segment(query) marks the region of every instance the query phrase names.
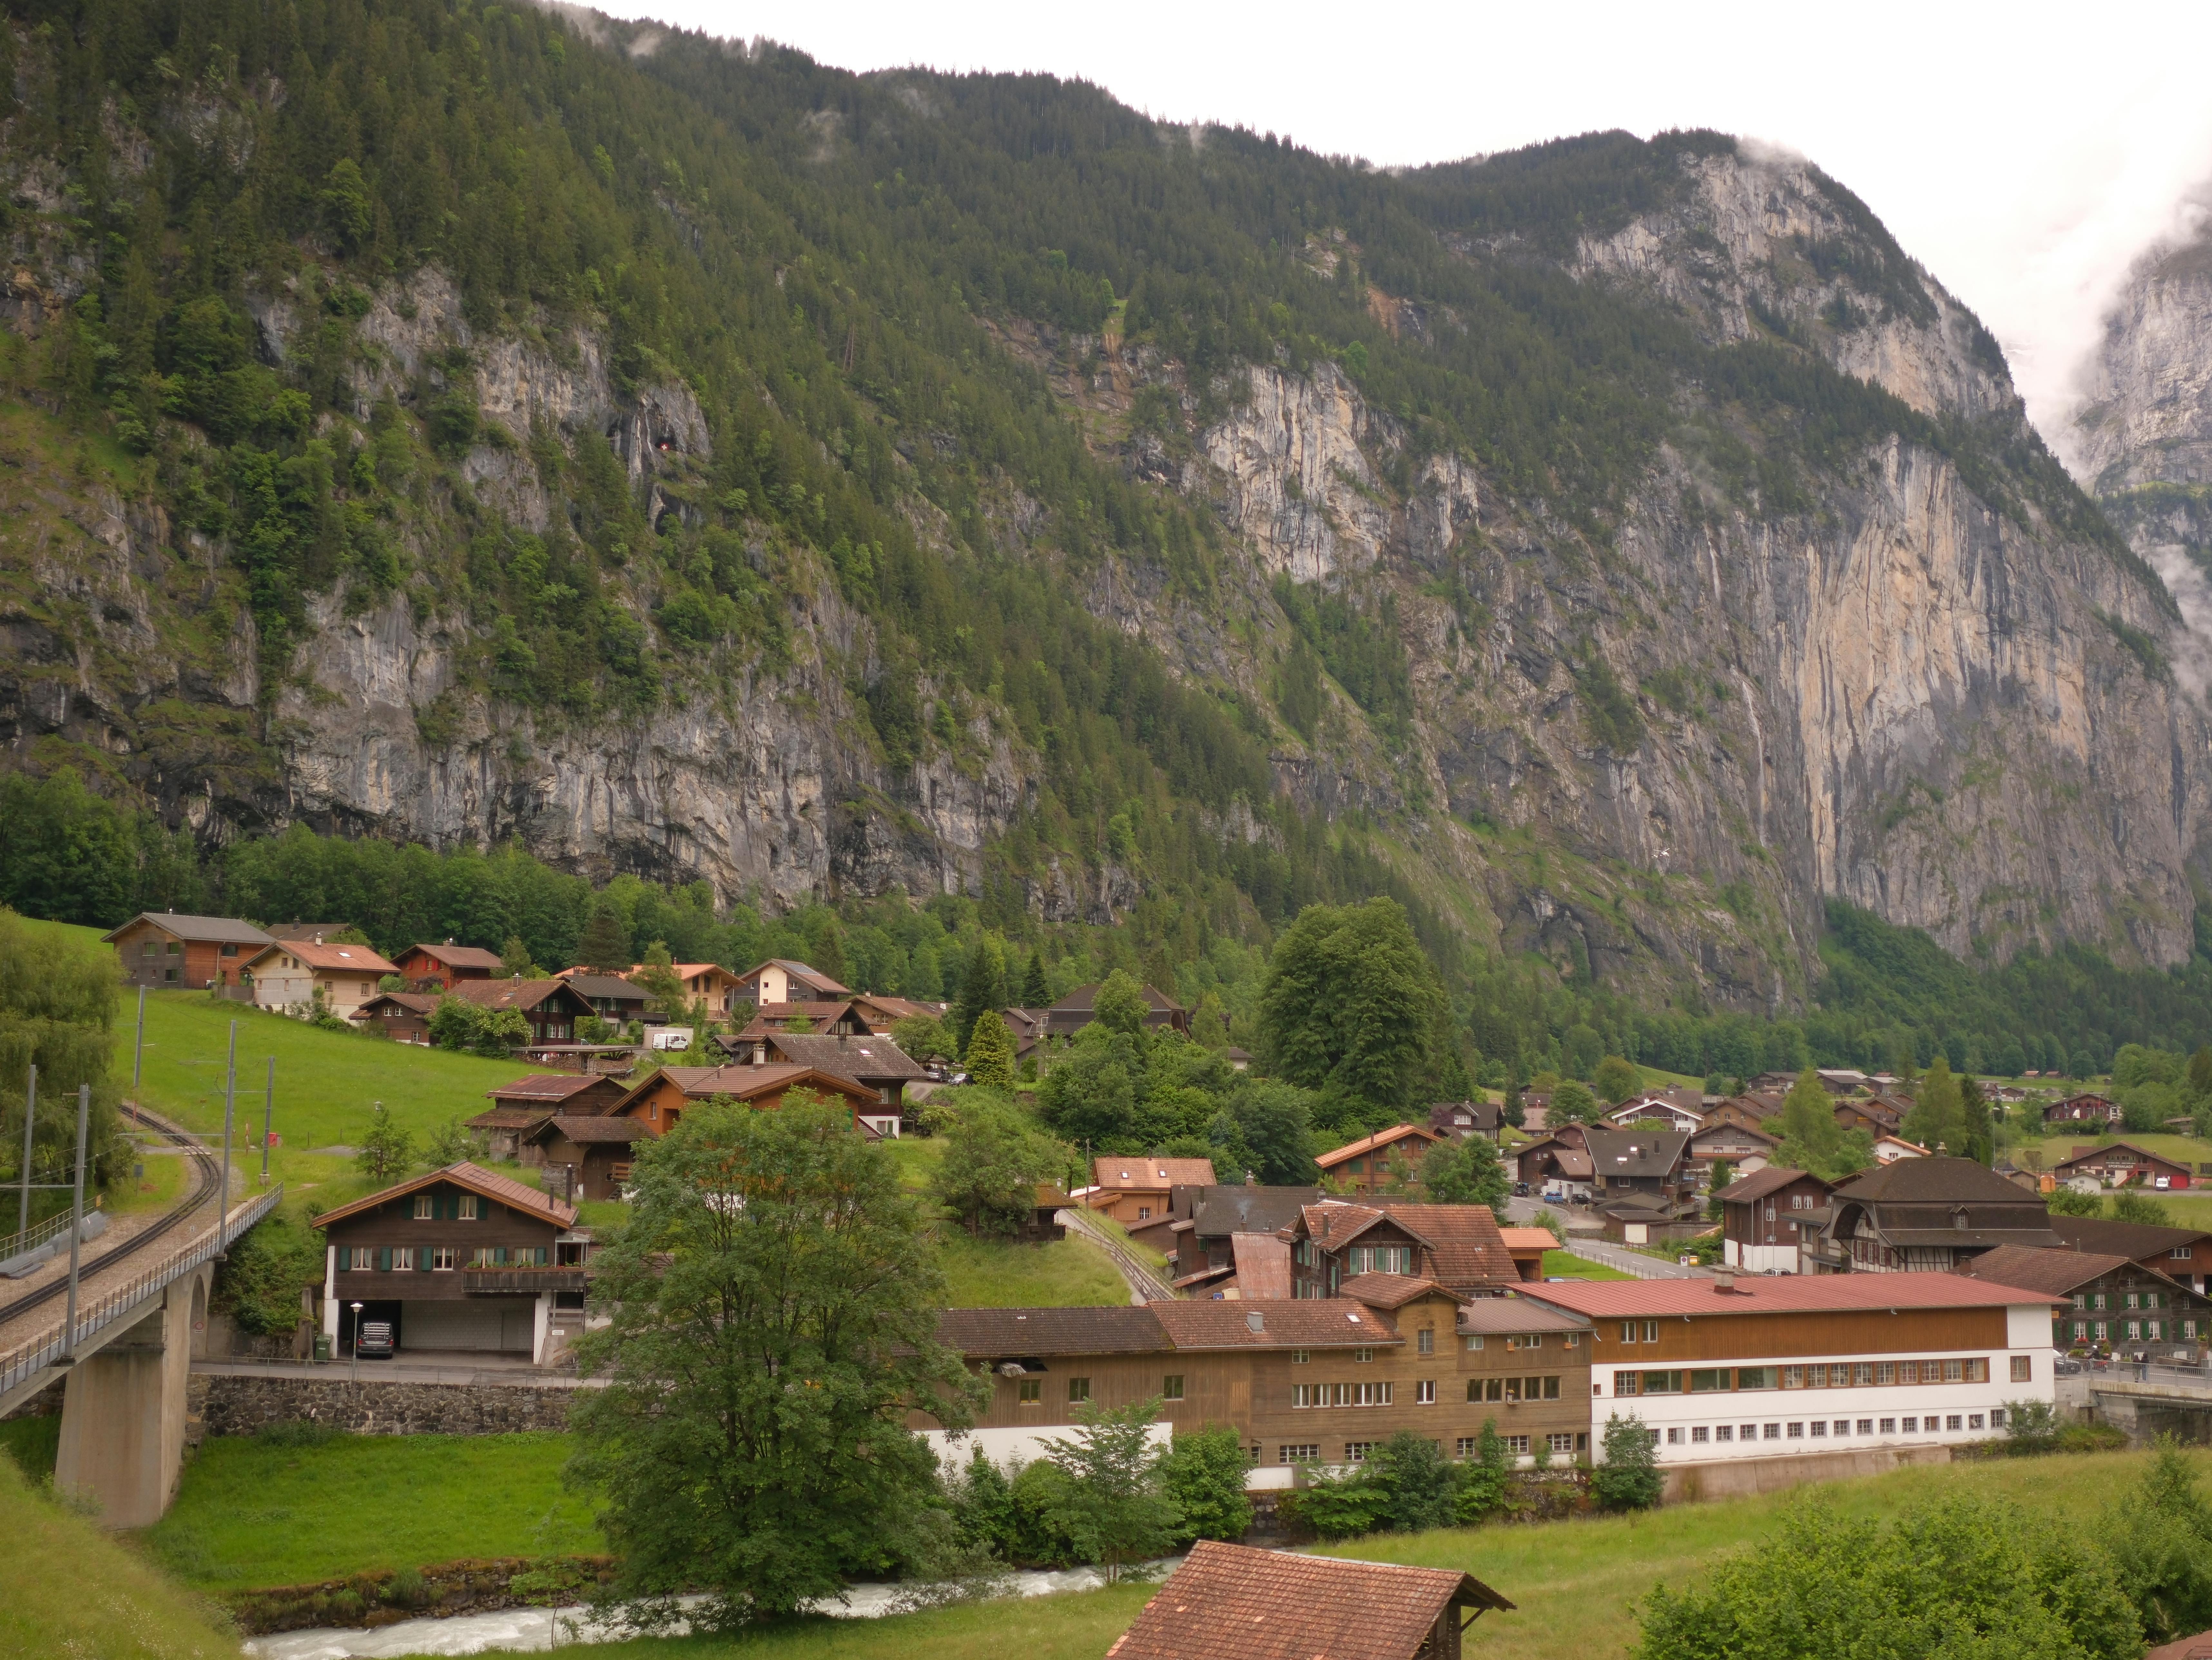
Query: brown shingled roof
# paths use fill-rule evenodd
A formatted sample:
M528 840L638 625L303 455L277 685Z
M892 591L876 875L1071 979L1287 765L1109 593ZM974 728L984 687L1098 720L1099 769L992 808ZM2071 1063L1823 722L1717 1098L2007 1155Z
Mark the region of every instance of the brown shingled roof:
M1177 1350L1228 1350L1264 1348L1312 1348L1392 1346L1403 1342L1388 1323L1363 1304L1344 1299L1287 1300L1266 1301L1154 1301L1146 1306Z
M574 1227L578 1213L574 1206L510 1178L465 1160L418 1176L324 1213L313 1220L313 1226L323 1227L412 1193L440 1181L448 1181L531 1215L563 1227Z
M1717 1197L1723 1203L1743 1203L1760 1199L1805 1177L1808 1172L1790 1167L1770 1165L1757 1172L1741 1178L1721 1190Z
M1372 1270L1345 1279L1339 1288L1339 1295L1377 1309L1395 1310L1421 1297L1432 1294L1449 1296L1459 1301L1470 1300L1462 1294L1433 1280Z
M951 1309L942 1314L938 1329L939 1341L968 1357L983 1359L1164 1352L1174 1347L1149 1306L1097 1306L1019 1309Z
M2061 1296L2069 1295L2080 1287L2107 1273L2132 1265L2130 1257L2069 1249L2047 1249L2002 1244L1952 1270L1959 1275L2000 1285Z
M541 1102L555 1105L601 1081L599 1075L559 1074L531 1074L509 1081L485 1092L489 1099L507 1103Z
M1465 1572L1349 1560L1202 1541L1107 1652L1107 1660L1407 1660L1422 1652L1442 1620L1459 1624L1458 1609L1510 1609L1515 1605Z

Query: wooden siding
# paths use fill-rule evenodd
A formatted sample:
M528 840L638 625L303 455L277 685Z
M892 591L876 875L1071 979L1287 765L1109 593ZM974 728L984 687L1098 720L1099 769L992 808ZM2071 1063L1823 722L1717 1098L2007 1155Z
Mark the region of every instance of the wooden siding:
M990 1406L976 1421L978 1427L1052 1429L1074 1422L1070 1380L1086 1379L1089 1399L1103 1408L1121 1407L1162 1393L1168 1378L1182 1378L1182 1399L1163 1401L1159 1417L1178 1434L1220 1422L1233 1425L1248 1447L1258 1446L1261 1463L1277 1463L1285 1445L1319 1445L1322 1461L1341 1462L1347 1443L1385 1441L1402 1429L1436 1441L1451 1456L1460 1439L1478 1437L1486 1419L1505 1435L1588 1434L1590 1424L1590 1348L1587 1334L1570 1350L1559 1332L1543 1332L1538 1348L1508 1348L1504 1335L1486 1334L1481 1350L1470 1350L1455 1326L1456 1303L1429 1298L1396 1312L1402 1346L1374 1348L1364 1363L1351 1349L1305 1351L1311 1358L1299 1362L1291 1349L1264 1348L1048 1358L1036 1381L1042 1399L1030 1404L1019 1401L1020 1379L992 1375ZM1297 1384L1384 1384L1394 1385L1391 1404L1374 1407L1296 1407L1293 1391ZM1558 1398L1524 1402L1468 1402L1468 1384L1529 1378L1558 1378ZM1419 1354L1417 1334L1425 1325L1434 1332L1434 1353ZM1434 1404L1419 1403L1417 1386L1425 1380L1437 1384ZM916 1414L915 1427L934 1427L934 1420Z
M1621 1343L1620 1318L1595 1319L1592 1366L1596 1370L1711 1360L1828 1355L1938 1354L1979 1349L1997 1353L2009 1348L2006 1310L2000 1308L1936 1310L1817 1312L1659 1318L1656 1342Z
M126 926L113 942L128 983L152 987L204 989L210 981L235 984L242 965L265 947L254 943L206 941L178 942L152 922L143 920ZM154 956L146 956L144 948L149 942L156 948Z
M364 1213L339 1220L325 1229L328 1245L344 1250L362 1247L407 1248L453 1246L459 1252L455 1270L385 1270L337 1269L335 1287L340 1301L459 1297L466 1294L462 1281L467 1266L478 1247L544 1248L551 1263L556 1238L563 1230L550 1221L535 1217L477 1195L481 1215L474 1221L449 1217L419 1219L413 1215L416 1195L410 1192ZM436 1195L442 1210L465 1190L441 1182L421 1191Z

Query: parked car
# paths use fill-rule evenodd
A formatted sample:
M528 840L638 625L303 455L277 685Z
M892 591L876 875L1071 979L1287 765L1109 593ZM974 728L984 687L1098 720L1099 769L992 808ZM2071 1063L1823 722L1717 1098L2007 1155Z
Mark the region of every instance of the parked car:
M362 1323L355 1346L356 1355L362 1359L393 1358L396 1348L392 1326L388 1321L369 1320Z
M2081 1361L2067 1357L2060 1357L2054 1362L2054 1376L2065 1377L2080 1375L2084 1370Z

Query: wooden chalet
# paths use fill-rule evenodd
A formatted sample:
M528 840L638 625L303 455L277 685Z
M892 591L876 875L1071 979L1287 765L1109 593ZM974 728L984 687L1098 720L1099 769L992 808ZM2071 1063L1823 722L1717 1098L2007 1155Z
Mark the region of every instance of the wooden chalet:
M396 966L367 946L325 942L319 937L276 940L247 960L238 972L240 983L251 983L256 1005L278 1012L310 1008L319 997L325 1009L341 1018L350 1019L379 993L380 980L398 972Z
M730 978L735 995L760 1007L799 1001L842 999L852 997L851 989L801 961L777 959L765 961Z
M1381 1130L1316 1156L1315 1161L1326 1178L1343 1185L1350 1193L1364 1195L1374 1192L1393 1183L1391 1166L1395 1159L1412 1166L1444 1136L1426 1126L1401 1124Z
M2117 1103L2100 1094L2085 1093L2047 1104L2043 1110L2043 1120L2046 1126L2063 1124L2089 1124L2101 1127L2119 1125L2123 1117L2122 1111Z
M2051 1175L2061 1184L2086 1175L2108 1186L2141 1186L2163 1190L2182 1190L2190 1187L2195 1178L2189 1165L2157 1154L2124 1140L2092 1147L2077 1147L2069 1157L2051 1166Z
M376 995L356 1009L349 1019L362 1032L402 1042L425 1045L429 1042L428 1025L436 1010L440 993L386 992Z
M163 912L143 912L100 937L118 951L126 984L149 988L194 989L240 984L240 971L253 955L270 943L270 936L258 927L240 919Z
M849 1037L871 1035L874 1028L853 998L801 1001L760 1005L737 1036L740 1039L750 1039L776 1033L799 1032L811 1034Z
M1361 1275L1386 1274L1431 1281L1465 1298L1498 1295L1521 1282L1521 1275L1491 1209L1484 1206L1428 1204L1385 1200L1364 1202L1325 1199L1304 1207L1279 1233L1291 1247L1292 1298L1310 1300L1336 1296L1346 1283Z
M418 943L409 948L398 957L398 971L415 991L442 991L463 981L494 979L502 975L502 961L497 954L478 948L458 946L450 939L440 944Z
M629 1093L628 1087L608 1075L529 1074L485 1092L494 1106L466 1121L467 1126L484 1138L488 1156L529 1164L539 1161L537 1151L528 1136L553 1115L597 1116L613 1113Z
M630 1088L615 1111L644 1124L649 1135L665 1135L691 1107L720 1097L761 1110L775 1110L793 1090L804 1090L849 1105L855 1126L886 1134L877 1093L848 1077L800 1064L775 1063L713 1066L663 1066Z
M802 1064L850 1079L871 1089L890 1117L902 1118L904 1087L927 1075L927 1069L905 1055L890 1038L868 1033L864 1025L857 1034L797 1033L774 1030L710 1040L734 1062L747 1064L775 1062Z
M1177 1185L1170 1190L1170 1253L1177 1276L1193 1276L1209 1270L1230 1271L1234 1266L1235 1240L1241 1236L1274 1237L1295 1220L1304 1206L1319 1202L1325 1196L1319 1187L1295 1186L1274 1187L1249 1184Z
M1899 1160L1856 1173L1833 1185L1826 1226L1808 1239L1801 1228L1800 1255L1809 1272L1899 1273L1948 1271L2001 1245L2052 1247L2058 1244L2043 1202L1973 1160L1939 1155Z
M594 1014L590 1003L566 981L555 977L535 979L459 979L448 987L446 993L494 1011L512 1011L520 1014L529 1027L530 1036L519 1048L525 1050L570 1044L577 1040L576 1022Z
M629 1178L633 1148L652 1134L645 1123L622 1114L571 1116L562 1113L543 1119L526 1135L532 1162L544 1166L550 1188L557 1178L569 1201L620 1199Z
M647 997L642 988L619 976L598 972L587 968L572 968L558 975L589 1003L593 1013L602 1021L620 1023L644 1020Z
M1095 998L1103 982L1079 986L1047 1009L1047 1035L1055 1038L1067 1038L1091 1024L1095 1017ZM1144 1022L1148 1028L1172 1027L1187 1034L1191 1027L1188 1010L1147 984L1139 989L1148 1008Z
M1504 1122L1502 1104L1486 1100L1440 1103L1431 1106L1427 1127L1440 1137L1463 1138L1477 1136L1496 1142Z
M2049 1294L2054 1300L2051 1346L2057 1349L2109 1348L2136 1358L2189 1366L2201 1365L2212 1330L2212 1298L2122 1255L2071 1249L2035 1249L2005 1245L1980 1256L1956 1271L1981 1281Z
M1803 1271L1800 1247L1803 1237L1817 1232L1826 1221L1831 1184L1814 1174L1771 1164L1724 1187L1717 1196L1723 1208L1723 1257L1726 1266L1753 1273L1773 1272L1795 1274Z
M1216 1184L1215 1168L1209 1159L1159 1158L1143 1155L1096 1155L1092 1160L1091 1184L1081 1197L1086 1208L1109 1215L1131 1233L1163 1250L1168 1246L1171 1191L1178 1187L1211 1187Z
M2053 1213L2048 1224L2063 1248L2125 1257L2136 1265L2187 1285L2201 1293L2212 1293L2212 1232L2189 1227L2130 1223L2099 1217L2074 1217Z

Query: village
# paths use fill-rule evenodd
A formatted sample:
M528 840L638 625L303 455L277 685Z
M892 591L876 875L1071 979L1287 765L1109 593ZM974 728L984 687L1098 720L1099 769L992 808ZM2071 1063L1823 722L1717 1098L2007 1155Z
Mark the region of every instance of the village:
M1917 1106L1951 1081L1820 1068L1734 1080L1729 1092L1635 1077L1610 1100L1573 1080L1479 1093L1310 1153L1298 1183L1172 1141L1155 1153L1085 1151L1036 1120L1056 1072L1108 1042L1194 1056L1229 1087L1264 1087L1265 1060L1233 1045L1202 1051L1184 1005L1124 974L1038 1005L982 1009L959 1042L951 1004L855 991L805 962L589 964L524 977L489 950L440 941L383 956L343 921L260 928L241 919L145 912L101 936L137 1009L131 1068L144 1067L147 1009L240 1010L358 1051L359 1087L401 1101L410 1065L462 1050L510 1063L475 1110L417 1148L376 1100L343 1198L299 1212L306 1241L256 1292L257 1320L223 1285L192 1326L190 1418L175 1468L123 1468L94 1418L106 1350L10 1409L18 1425L58 1416L52 1479L159 1539L199 1449L318 1424L365 1437L560 1429L576 1391L603 1388L623 1304L604 1281L658 1154L722 1114L823 1115L970 1214L968 1249L995 1249L983 1301L945 1306L933 1336L971 1381L957 1412L911 1403L900 1415L962 1506L985 1480L1019 1486L1123 1426L1135 1459L1217 1518L1175 1554L1176 1530L1136 1528L1130 1548L1176 1562L1173 1602L1204 1632L1285 1573L1320 1608L1408 1598L1396 1655L1454 1653L1474 1613L1511 1609L1513 1588L1461 1573L1362 1566L1280 1553L1376 1537L1399 1494L1432 1481L1429 1522L1606 1514L1954 1466L2068 1438L2113 1447L2190 1429L2212 1406L2212 1233L2156 1209L2212 1173L2160 1136L2127 1137L2114 1097L2040 1076L1978 1081L2008 1150L1988 1162L1910 1139ZM329 1584L258 1591L240 1603L252 1630L315 1629L350 1605ZM356 1614L374 1626L411 1611L467 1621L504 1600L477 1587ZM1116 1548L1006 1535L1004 1560L1115 1560ZM1167 1655L1189 1640L1157 1602L1123 1640ZM1857 1149L1826 1175L1787 1158L1811 1146ZM1060 1293L1071 1259L1090 1268L1091 1289ZM52 1252L11 1274L60 1278Z

